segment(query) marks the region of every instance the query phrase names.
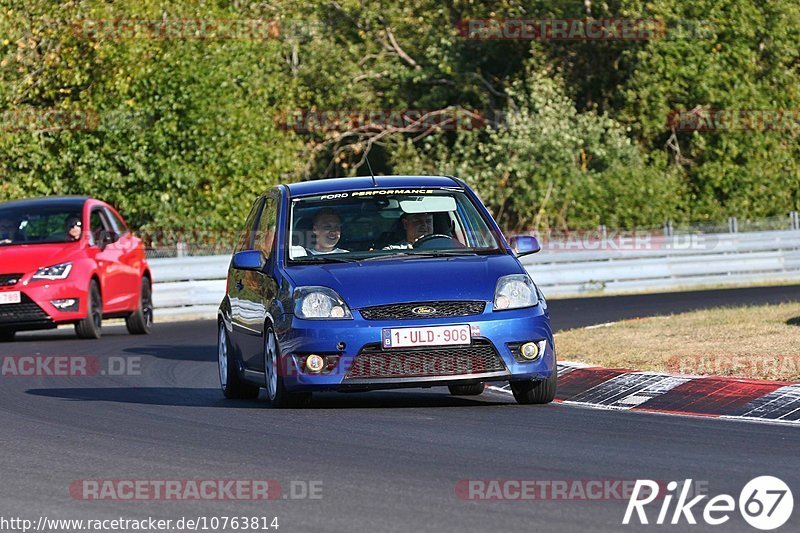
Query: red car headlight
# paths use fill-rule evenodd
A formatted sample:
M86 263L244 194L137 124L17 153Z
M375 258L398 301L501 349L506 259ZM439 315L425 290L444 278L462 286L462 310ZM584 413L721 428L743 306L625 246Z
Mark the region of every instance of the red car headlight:
M62 280L67 278L71 272L72 266L72 262L68 262L46 267L39 268L32 278L32 280Z

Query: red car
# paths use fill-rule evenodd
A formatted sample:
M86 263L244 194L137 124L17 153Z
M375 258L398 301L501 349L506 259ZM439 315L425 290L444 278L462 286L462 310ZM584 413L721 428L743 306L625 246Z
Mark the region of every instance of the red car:
M125 318L128 331L133 334L149 334L153 318L151 275L140 239L133 236L117 211L107 204L87 197L52 197L0 203L0 341L12 341L17 331L55 328L61 324L74 324L78 337L100 338L103 318Z

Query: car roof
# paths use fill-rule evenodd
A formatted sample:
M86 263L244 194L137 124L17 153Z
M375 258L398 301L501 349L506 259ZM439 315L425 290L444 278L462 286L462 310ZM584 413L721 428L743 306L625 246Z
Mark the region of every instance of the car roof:
M0 203L0 207L29 208L35 208L41 206L56 206L68 208L80 208L91 198L87 196L54 196L52 197L42 197L16 200Z
M292 196L302 196L370 189L374 187L373 178L366 176L358 177L334 178L325 178L286 185ZM378 188L416 188L423 187L430 188L455 187L461 189L462 185L452 177L444 176L375 176L375 181Z

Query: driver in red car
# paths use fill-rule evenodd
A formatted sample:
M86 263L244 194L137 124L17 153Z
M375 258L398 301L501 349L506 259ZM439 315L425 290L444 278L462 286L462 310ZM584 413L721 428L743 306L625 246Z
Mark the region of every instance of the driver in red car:
M78 217L70 217L67 221L66 225L67 237L67 241L78 241L81 236L82 223Z
M434 230L433 217L431 213L405 213L400 217L406 234L405 240L397 243L386 246L383 250L409 249L413 248L413 243L422 237L433 234Z

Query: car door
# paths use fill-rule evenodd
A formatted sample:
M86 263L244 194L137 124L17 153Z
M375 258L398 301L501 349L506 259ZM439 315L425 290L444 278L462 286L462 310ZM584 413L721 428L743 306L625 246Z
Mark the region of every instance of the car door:
M244 348L249 337L248 329L253 321L247 318L246 304L242 308L242 301L246 296L244 281L244 271L234 269L231 264L228 271L227 292L231 314L232 332L229 340L239 354L246 354ZM252 249L255 235L256 222L264 203L264 198L260 197L254 203L248 215L238 241L234 249L234 254L243 251Z
M277 294L277 283L275 279L275 241L279 211L279 196L277 192L272 192L266 198L258 217L252 249L261 251L266 259L266 265L263 272L247 271L243 272L243 283L245 290L239 303L246 312L241 314L247 319L246 344L242 353L246 367L263 372L264 368L263 352L265 323L268 317L268 313Z
M119 253L117 258L119 268L118 281L122 299L119 305L128 310L136 310L139 305L139 293L141 289L141 283L142 259L138 244L138 240L133 236L119 216L111 209L104 207L103 211L111 224L116 235L115 241L106 247L116 249Z
M95 261L100 282L104 313L112 313L125 309L124 272L120 265L120 259L121 253L119 249L103 244L102 240L104 236L114 231L102 206L95 206L91 208L89 220L90 236L89 254Z

